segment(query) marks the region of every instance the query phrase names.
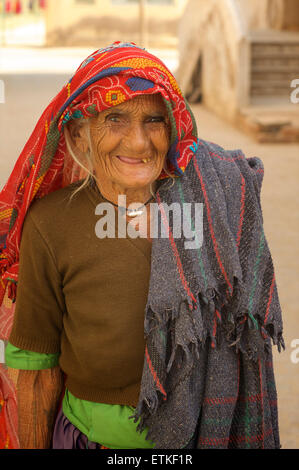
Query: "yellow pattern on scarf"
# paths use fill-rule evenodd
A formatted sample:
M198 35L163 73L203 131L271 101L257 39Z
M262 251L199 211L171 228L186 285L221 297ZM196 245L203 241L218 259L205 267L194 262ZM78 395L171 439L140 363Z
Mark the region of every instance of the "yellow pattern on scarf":
M182 93L176 81L172 75L161 65L150 59L142 58L130 58L132 59L127 59L113 65L113 67L131 67L135 69L141 68L152 67L156 68L161 71L165 73L168 77L171 84L173 88L178 94L182 96Z

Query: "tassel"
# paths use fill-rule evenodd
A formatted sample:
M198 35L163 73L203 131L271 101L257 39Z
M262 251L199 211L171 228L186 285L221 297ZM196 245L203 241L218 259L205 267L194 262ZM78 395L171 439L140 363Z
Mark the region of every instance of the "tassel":
M166 369L167 373L168 374L172 366L175 356L176 352L176 348L174 347L171 354L168 364Z

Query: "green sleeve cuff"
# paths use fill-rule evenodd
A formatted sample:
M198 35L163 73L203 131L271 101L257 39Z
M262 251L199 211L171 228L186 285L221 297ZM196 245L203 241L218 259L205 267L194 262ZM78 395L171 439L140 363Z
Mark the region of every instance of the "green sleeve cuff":
M51 368L56 367L59 363L59 359L60 353L51 354L39 353L20 349L8 342L8 343L5 349L5 362L8 367L16 369L25 370L39 370Z

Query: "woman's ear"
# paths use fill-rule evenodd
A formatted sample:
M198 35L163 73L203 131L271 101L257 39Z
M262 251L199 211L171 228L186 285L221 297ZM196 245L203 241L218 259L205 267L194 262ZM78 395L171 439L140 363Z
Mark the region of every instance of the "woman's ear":
M69 122L65 129L71 142L72 146L73 149L78 151L82 154L84 155L88 152L89 148L89 144L87 136L87 128L86 123L78 122L75 120Z

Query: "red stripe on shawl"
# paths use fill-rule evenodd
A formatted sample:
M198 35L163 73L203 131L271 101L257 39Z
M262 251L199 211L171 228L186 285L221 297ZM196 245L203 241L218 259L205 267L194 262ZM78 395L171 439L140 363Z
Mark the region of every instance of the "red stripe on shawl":
M164 389L161 383L160 382L156 372L153 367L148 351L147 346L146 344L145 351L146 357L149 368L152 375L156 384L160 390L163 395L164 395L163 400L166 400L167 396L167 394Z
M273 431L272 428L262 435L260 434L252 436L231 436L228 438L211 438L199 437L199 439L198 443L203 445L214 446L224 445L233 442L241 443L242 442L257 442L265 439L263 438L270 435L274 432Z
M230 293L232 293L233 289L223 265L221 259L220 255L216 238L214 232L211 214L209 202L204 182L203 181L199 168L195 159L193 159L194 166L199 178L204 196L206 205L210 231L214 247L214 249L219 266L224 277L229 288Z
M163 221L167 231L176 260L179 272L180 277L182 284L188 295L188 296L192 298L195 303L197 301L196 300L187 283L184 273L182 265L174 239L171 230L167 221L167 220L163 206L161 204L161 200L159 194L157 194L157 199L161 213ZM190 309L194 309L193 308L192 304L189 304Z
M207 397L204 399L204 403L211 406L232 403L236 402L236 401L238 397L234 396L235 397ZM263 397L268 397L267 393L263 393L265 394L259 394L247 396L240 396L239 399L242 402L254 402L259 401L263 399Z
M210 155L224 161L229 162L233 162L237 160L243 159L245 157L241 154L240 154L233 158L227 158L223 157L218 154L214 152L210 152Z
M221 321L221 316L218 310L216 308L215 310L214 317L213 334L213 340L211 345L214 349L216 347L215 340L214 340L216 336L217 330L217 316Z
M267 305L266 316L265 314L264 324L266 323L269 313L274 289L275 278L275 274L273 274L272 282L271 285L269 295L269 299Z

